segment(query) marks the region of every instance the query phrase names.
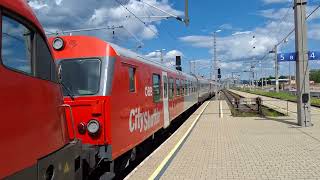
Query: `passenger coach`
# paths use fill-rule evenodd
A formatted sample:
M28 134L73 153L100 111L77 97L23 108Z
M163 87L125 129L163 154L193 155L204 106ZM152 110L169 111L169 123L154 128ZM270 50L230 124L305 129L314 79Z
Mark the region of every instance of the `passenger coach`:
M200 103L212 96L214 91L214 84L207 80L190 75L174 69L170 69L158 63L146 59L142 56L113 44L109 43L97 38L88 36L63 36L61 37L54 37L49 40L54 50L54 54L59 70L61 79L64 86L65 103L71 105L73 113L72 114L77 131L73 135L73 132L69 132L71 138L76 137L82 139L89 149L99 157L89 166L93 168L102 164L98 163L107 163L103 165L109 167L108 171L112 175L115 160L121 160L120 165L124 166L128 165L130 161L135 159L136 147L159 130L167 128L175 118L196 104ZM72 121L68 121L70 129L73 126ZM69 113L69 119L72 119Z

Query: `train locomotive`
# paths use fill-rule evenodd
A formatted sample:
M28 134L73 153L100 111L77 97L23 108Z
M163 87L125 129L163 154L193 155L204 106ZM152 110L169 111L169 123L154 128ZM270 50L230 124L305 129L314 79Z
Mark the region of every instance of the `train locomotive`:
M60 36L49 38L59 72L62 83L66 86L64 93L64 101L72 107L72 113L67 113L68 119L74 119L68 121L69 128L76 127L75 133L69 131L70 138L80 138L90 153L88 163L90 168L99 167L103 163L108 177L112 178L117 167L114 163L120 160L122 165L126 166L135 159L136 147L161 129L166 129L180 115L195 105L200 103L213 96L217 88L219 88L218 84L200 77L184 73L176 69L169 68L159 63L149 60L145 57L111 43L106 42L98 38L89 36Z
M1 115L0 138L0 179L81 179L82 174L81 155L82 151L81 142L74 139L70 139L69 136L65 114L65 108L69 105L64 104L61 88L57 76L56 67L46 37L40 24L33 13L31 9L24 0L0 0L1 25L1 48L0 71L0 103Z

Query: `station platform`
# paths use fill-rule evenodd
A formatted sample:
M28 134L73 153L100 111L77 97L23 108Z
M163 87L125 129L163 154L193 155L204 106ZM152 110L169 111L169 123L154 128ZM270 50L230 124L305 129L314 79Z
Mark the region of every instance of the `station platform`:
M222 101L223 118L219 116L219 101L211 100L203 104L173 135L126 177L126 179L233 179L320 179L320 115L314 122L315 126L308 128L301 128L295 124L296 119L292 116L277 118L245 117L232 117L226 101Z

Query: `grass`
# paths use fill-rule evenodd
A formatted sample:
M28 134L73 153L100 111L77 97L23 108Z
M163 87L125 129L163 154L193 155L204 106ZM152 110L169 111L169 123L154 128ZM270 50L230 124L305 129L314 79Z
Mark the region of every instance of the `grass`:
M235 90L237 90L249 93L265 96L279 99L284 100L286 100L296 102L297 98L295 95L290 94L286 92L278 92L280 93L272 92L268 92L260 90L259 90L241 89L239 88ZM320 99L315 98L311 98L311 105L316 106L320 106Z
M264 106L262 106L262 112L263 116L270 117L278 117L285 116L284 114L277 111Z

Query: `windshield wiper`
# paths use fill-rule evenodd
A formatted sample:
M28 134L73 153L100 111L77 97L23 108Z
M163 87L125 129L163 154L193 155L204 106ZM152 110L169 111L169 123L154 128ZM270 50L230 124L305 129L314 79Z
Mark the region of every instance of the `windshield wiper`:
M74 96L71 90L61 81L60 83L65 90L66 90L67 94L71 99L73 102L75 100Z

